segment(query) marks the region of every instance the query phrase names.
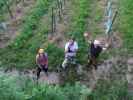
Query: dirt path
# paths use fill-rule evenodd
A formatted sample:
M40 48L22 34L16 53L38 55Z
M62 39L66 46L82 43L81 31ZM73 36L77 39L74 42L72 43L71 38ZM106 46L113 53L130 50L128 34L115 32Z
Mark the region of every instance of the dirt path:
M5 23L7 27L7 29L5 31L1 32L0 33L0 48L3 48L7 46L10 42L11 41L19 34L20 29L23 19L23 18L27 13L34 5L35 4L35 0L26 0L24 4L21 2L14 6L12 10L14 17L15 18L11 18L7 19L7 21Z
M100 65L98 65L98 69L96 70L91 70L81 69L84 67L82 66L81 65L79 69L77 69L79 80L78 81L82 82L80 83L86 85L92 90L94 89L99 79L100 80L106 80L110 79L117 80L126 80L126 78L127 66L125 66L126 64L126 58L122 63L121 59L123 58L119 57L113 57L110 59L106 60ZM59 80L62 79L61 73L60 72L56 72L52 71L54 72L48 72L48 77L44 74L46 73L41 72L39 80L39 83L58 84L59 84L64 80ZM35 69L31 70L17 71L19 70L14 69L10 69L6 70L0 69L0 73L2 73L12 76L24 76L28 77L34 81L36 82L36 74Z
M15 69L10 70L6 70L0 69L0 73L1 73L11 76L15 76L19 77L24 76L31 79L32 80L36 82L37 82L37 80L35 79L37 79L35 70L31 70L19 71ZM59 73L53 72L48 72L48 78L43 71L42 73L41 71L40 76L40 77L38 81L38 82L40 83L55 84L59 84Z

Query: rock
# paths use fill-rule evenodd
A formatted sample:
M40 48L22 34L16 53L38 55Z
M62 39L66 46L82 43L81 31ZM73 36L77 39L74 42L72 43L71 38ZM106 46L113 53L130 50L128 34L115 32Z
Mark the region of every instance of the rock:
M129 58L131 59L128 59L127 64L129 65L133 65L133 58Z
M7 26L5 22L1 22L0 25L0 30L2 31L6 31L7 30Z

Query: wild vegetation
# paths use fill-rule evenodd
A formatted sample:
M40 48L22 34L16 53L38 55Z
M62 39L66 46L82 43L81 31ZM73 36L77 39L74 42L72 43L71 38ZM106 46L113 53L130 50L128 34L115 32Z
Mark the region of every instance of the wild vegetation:
M48 13L48 9L50 5L53 2L50 0L39 0L35 3L37 4L29 11L28 15L25 16L23 20L24 23L23 24L20 32L16 39L6 48L2 50L1 51L1 61L3 64L1 65L5 66L4 65L8 67L8 65L10 66L9 67L24 68L34 67L35 63L35 56L37 51L41 46L44 42L47 42L47 37L48 29L44 27L40 28L38 27L42 24L40 24L40 19ZM49 47L53 47L55 46L50 46L49 44ZM2 53L6 51L8 53ZM7 56L8 54L8 58ZM8 64L10 63L10 65Z
M43 83L37 84L35 82L28 78L24 76L19 77L15 76L3 75L1 72L0 81L0 93L1 91L0 99L3 100L45 100L43 99L48 100L132 100L132 99L128 94L126 84L125 82L118 81L120 82L112 81L113 82L107 81L100 81L98 85L97 84L97 89L92 92L86 86L82 85L79 83L77 83L73 86L67 84L63 87L62 87L58 85L52 86Z
M120 3L120 23L121 21L120 25L120 29L123 35L124 45L127 50L127 51L131 56L133 54L132 50L133 52L133 44L132 46L133 40L133 33L132 35L133 31L133 27L132 29L133 21L132 23L133 16L132 18L133 12L132 13L133 5L132 1L133 2L132 0L131 0L122 0Z
M22 68L33 68L35 65L35 56L38 49L39 48L41 47L45 49L50 55L49 56L49 61L50 66L56 66L60 65L63 60L64 55L63 54L63 50L62 48L58 48L56 45L48 43L47 34L49 33L49 29L46 27L45 26L45 24L40 22L40 19L48 13L48 8L51 6L49 5L53 2L50 0L38 0L36 4L33 9L30 10L28 15L24 17L24 22L22 26L21 30L19 34L16 38L7 48L0 51L1 55L1 58L2 66L11 67ZM69 33L69 34L74 35L80 44L79 43L80 47L79 53L79 58L83 58L79 60L81 62L79 63L84 63L86 58L87 57L84 57L85 54L87 49L85 45L86 44L82 34L86 29L87 25L86 21L88 16L89 16L88 12L89 10L88 6L89 2L88 0L84 0L80 1L73 1L74 7L73 5L73 10L72 23L72 27ZM43 47L46 43L47 47ZM45 27L40 28L40 26L44 26ZM77 11L78 9L78 13L74 13ZM54 69L56 67L54 67L50 69ZM5 54L4 52L6 51L7 53ZM10 62L10 66L9 64Z
M1 73L0 78L0 100L58 100L133 100L133 96L128 94L128 89L127 82L122 80L115 80L111 79L103 80L102 79L97 82L96 88L92 91L86 86L79 82L75 82L75 84L71 85L66 82L64 86L56 85L51 85L40 83L36 85L36 82L25 76L12 76ZM50 30L48 26L49 23L45 23L42 21L47 19L51 13L50 11L56 1L52 0L36 0L36 2L32 9L29 10L23 18L22 25L18 28L21 28L15 39L5 48L0 48L0 67L7 68L13 68L22 69L22 70L31 68L32 69L36 68L35 57L37 52L40 47L45 49L48 54L49 60L49 70L55 70L62 62L64 58L64 48L59 48L56 44L49 42L48 35L50 34ZM90 13L92 9L90 9L90 4L93 3L92 0L69 0L72 4L71 8L72 12L71 18L71 22L67 32L64 32L67 38L72 35L75 37L79 44L79 49L77 59L78 57L78 63L85 65L87 61L87 56L86 54L88 49L88 45L83 37L83 33L88 30L88 20L90 17ZM120 22L119 26L119 30L123 35L122 39L124 42L124 47L120 47L123 49L126 49L126 56L127 52L132 57L133 51L133 36L132 32L133 32L132 26L133 24L132 20L133 10L132 12L133 6L133 0L119 0L120 4L119 14ZM8 8L9 4L12 5L15 3L10 0L7 0L7 5L1 0L0 3L0 21L5 21L5 12L11 15L10 8ZM104 59L116 54L124 55L118 50L115 54L116 50L111 49L107 54L103 54L102 58ZM97 22L102 19L102 16L100 10L96 10L97 14L93 19ZM100 30L94 26L97 30L94 31L94 37ZM124 64L122 65L119 66L125 66Z

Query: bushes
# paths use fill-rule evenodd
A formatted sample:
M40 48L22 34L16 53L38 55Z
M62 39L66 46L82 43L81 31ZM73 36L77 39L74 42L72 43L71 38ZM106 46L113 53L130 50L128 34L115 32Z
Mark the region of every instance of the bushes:
M47 51L49 56L48 57L49 61L50 69L57 69L57 66L58 68L61 64L63 60L64 54L64 50L60 48L59 48L53 44L48 44L48 46L46 50Z
M34 83L34 82L27 78L23 76L19 77L6 75L1 74L0 79L0 90L1 94L0 96L0 100L85 100L84 97L85 99L90 92L88 88L77 83L75 86L72 86L68 85L64 87L61 87L57 85L55 86L50 86L46 84L40 84L38 85Z
M0 78L0 91L1 95L0 96L0 100L132 100L133 98L132 96L128 95L127 86L127 85L125 82L121 81L118 82L117 80L109 81L102 80L98 82L97 88L93 91L92 92L85 86L78 83L77 83L73 86L72 86L68 84L67 85L63 87L56 85L55 86L44 84L41 83L37 85L35 82L24 76L18 77L14 75L15 76L7 75L1 73Z
M123 81L119 80L120 81L116 80L100 80L97 85L97 87L90 96L89 95L90 100L132 100L132 95L131 97L128 93L128 90L127 83Z

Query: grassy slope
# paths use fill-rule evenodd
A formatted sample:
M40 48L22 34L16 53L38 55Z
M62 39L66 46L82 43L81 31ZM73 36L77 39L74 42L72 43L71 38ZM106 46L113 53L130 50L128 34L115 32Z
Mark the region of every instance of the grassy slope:
M80 63L83 64L86 62L86 57L87 57L86 53L88 49L87 50L87 46L83 36L83 34L87 29L87 20L89 19L87 19L89 16L89 8L90 0L75 0L77 1L73 1L74 6L73 7L74 11L73 9L72 20L72 25L69 27L71 27L70 32L70 34L75 36L77 41L78 41L79 47L78 58Z
M40 22L42 21L40 20L44 14L47 14L48 8L51 2L51 0L39 0L36 5L29 13L26 17L25 17L23 26L22 27L21 33L12 44L8 47L0 51L1 57L0 56L1 64L2 66L6 67L25 68L33 68L34 65L35 67L35 56L38 48L41 47L46 48L42 45L47 45L47 37L48 29L44 27L40 28L40 26L45 26L45 24ZM86 18L88 17L89 13L88 14L89 6L88 8L89 2L88 0L79 0L77 1L72 1L73 3L73 9L72 9L74 12L72 18L72 27L70 31L70 34L74 34L77 39L79 43L80 47L79 57L81 62L85 61L85 57L84 56L87 50L85 44L82 33L86 30ZM48 52L49 56L49 60L50 66L55 67L60 64L63 60L63 49L58 48L53 44L49 44L46 50ZM75 12L78 10L78 13Z
M39 29L40 25L39 27L40 19L46 14L47 14L48 9L50 4L51 4L51 0L38 0L36 3L35 7L28 12L30 13L26 16L25 17L24 22L22 26L22 29L19 35L13 43L11 43L8 47L1 50L0 53L1 54L0 59L2 63L2 66L11 67L15 67L19 68L28 67L28 68L33 66L35 61L34 60L37 49L38 49L44 40L46 40L46 35L44 35L48 30L44 28L43 30L39 30L38 29ZM37 29L38 31L37 30L37 34L36 31Z
M70 86L68 83L67 85L63 87L57 85L51 86L53 85L47 85L43 83L35 84L36 83L32 81L26 77L22 76L21 77L15 76L11 76L7 74L6 75L1 73L0 80L0 91L1 95L0 96L0 100L45 100L43 99L48 100L132 100L132 98L128 96L128 93L124 83L120 81L120 82L102 81L99 82L96 89L92 92L85 86L78 83L74 84L76 85Z
M132 22L133 18L133 10L132 12L133 8L133 1L131 0L121 0L120 5L120 23L121 21L120 25L120 29L123 34L124 44L125 48L127 49L127 53L133 55L133 27L132 29L133 25L133 20Z

